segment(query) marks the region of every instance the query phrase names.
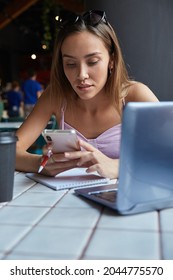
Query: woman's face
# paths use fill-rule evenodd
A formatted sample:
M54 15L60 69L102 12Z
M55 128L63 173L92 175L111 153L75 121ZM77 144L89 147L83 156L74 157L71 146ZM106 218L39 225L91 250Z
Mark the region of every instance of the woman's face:
M110 57L108 52L106 48L101 39L87 31L82 32L71 35L64 40L61 50L62 54L64 72L73 89L81 99L86 100L90 99L94 97L99 93L104 93L104 87L107 80L108 72L108 68L110 64Z

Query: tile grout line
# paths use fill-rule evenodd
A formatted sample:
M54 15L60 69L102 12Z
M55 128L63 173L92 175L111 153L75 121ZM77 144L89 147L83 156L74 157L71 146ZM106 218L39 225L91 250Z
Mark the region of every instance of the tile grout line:
M83 258L88 247L91 241L96 230L98 224L101 218L102 214L104 210L104 207L103 207L100 212L100 214L98 220L96 222L95 226L94 226L92 231L89 237L87 242L86 243L82 252L81 255L80 254L78 260L84 259Z
M163 260L164 259L163 254L163 248L162 243L163 245L162 238L162 233L161 226L161 222L160 217L161 219L160 214L160 209L158 212L158 224L159 228L158 232L159 236L159 245L160 255L160 259Z
M31 225L31 228L30 226L28 230L21 238L21 239L12 246L11 249L10 249L6 252L5 252L4 256L6 256L10 255L17 246L27 237L30 233L38 224L38 222L39 224L41 220L45 218L44 217L53 209L51 208L54 208L56 204L57 203L59 202L55 202L54 205L53 205L49 207L47 212L42 215L44 216L41 216L39 220L33 225ZM61 200L66 194L66 193L60 198Z

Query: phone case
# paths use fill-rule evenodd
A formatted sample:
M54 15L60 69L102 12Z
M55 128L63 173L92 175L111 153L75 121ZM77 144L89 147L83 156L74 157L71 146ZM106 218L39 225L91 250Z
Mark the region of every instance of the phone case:
M42 134L44 138L47 143L52 143L52 149L53 153L61 153L65 152L74 151L80 150L80 148L77 136L75 130L61 130L57 129L53 130L49 129L45 129Z

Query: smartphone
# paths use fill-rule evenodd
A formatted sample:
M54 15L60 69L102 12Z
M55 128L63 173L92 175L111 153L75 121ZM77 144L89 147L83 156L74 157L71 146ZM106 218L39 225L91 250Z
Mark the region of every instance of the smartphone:
M52 143L52 152L55 153L61 153L80 150L80 148L77 136L75 130L71 129L71 130L50 129L45 129L42 134L44 138L47 143Z

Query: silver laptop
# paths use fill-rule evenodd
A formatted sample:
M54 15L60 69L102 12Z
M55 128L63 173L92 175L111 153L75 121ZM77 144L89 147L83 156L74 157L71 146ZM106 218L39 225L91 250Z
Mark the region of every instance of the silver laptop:
M109 185L104 185L96 187L89 187L75 190L76 194L81 195L118 211L119 213L124 215L150 211L166 208L173 207L173 102L167 101L157 103L153 102L131 102L127 104L123 112L122 131L120 154L119 181L115 184Z

